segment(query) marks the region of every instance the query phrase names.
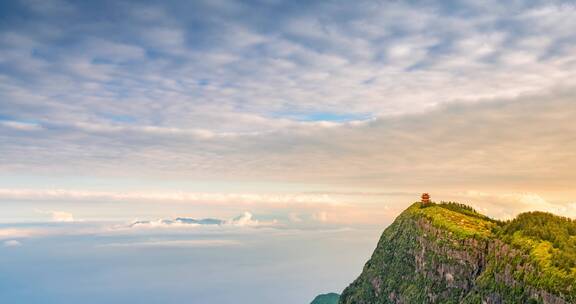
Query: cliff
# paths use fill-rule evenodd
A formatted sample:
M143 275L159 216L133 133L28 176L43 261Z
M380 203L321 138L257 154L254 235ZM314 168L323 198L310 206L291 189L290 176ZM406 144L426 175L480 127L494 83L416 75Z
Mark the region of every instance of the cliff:
M341 295L340 304L414 303L548 303L553 304L576 303L576 221L540 212L522 214L514 220L506 222L496 221L478 213L469 207L457 203L427 204L415 203L401 214L384 232L371 258L365 265L362 273Z

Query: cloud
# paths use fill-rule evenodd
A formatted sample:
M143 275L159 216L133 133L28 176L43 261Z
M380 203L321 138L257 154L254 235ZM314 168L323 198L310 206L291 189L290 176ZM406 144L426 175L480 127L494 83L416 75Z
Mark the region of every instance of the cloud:
M228 222L228 224L235 226L244 227L258 226L262 224L257 220L253 219L253 217L252 213L248 212L244 212L243 214L235 218Z
M35 238L42 238L58 236L68 236L89 235L102 234L114 232L108 225L109 224L103 225L101 223L95 224L87 224L83 222L73 222L72 224L74 229L70 229L70 224L64 225L61 223L36 223L28 225L20 223L16 226L10 226L6 225L4 228L0 228L0 240L22 239Z
M500 219L511 219L523 212L534 211L540 211L549 212L558 215L576 218L576 203L556 202L550 202L537 193L526 192L524 193L492 193L470 190L461 195L472 204L480 211Z
M317 213L314 213L312 217L315 221L322 222L327 222L329 220L328 213L324 211L321 211Z
M176 228L199 227L203 226L210 227L247 227L268 226L272 226L276 224L277 220L267 221L260 221L254 218L252 213L246 211L241 215L228 220L223 220L214 218L196 219L185 217L179 217L172 219L144 220L140 220L134 221L127 226L130 228Z
M233 246L237 246L242 244L236 240L208 239L201 239L199 240L158 240L138 242L111 243L98 246L100 247L119 247L124 248L124 247L147 248L159 248L157 247L166 248L199 248L214 247Z
M43 233L45 232L40 229L26 228L0 228L0 239L22 238L25 238L45 234Z
M111 114L138 117L128 125L230 132L241 129L251 133L264 129L263 122L278 129L296 113L327 112L384 115L420 111L438 103L486 98L504 98L547 89L573 78L571 43L576 39L571 27L576 13L572 5L544 3L536 5L490 3L495 8L486 8L469 2L447 7L440 3L410 3L365 1L343 5L327 3L286 4L260 3L257 10L247 4L209 5L201 1L186 4L162 3L128 3L112 5L117 13L109 19L109 26L102 26L97 16L111 8L105 1L99 4L49 5L74 8L67 13L48 9L32 12L39 5L30 3L6 8L11 14L0 34L5 64L3 76L3 115L16 117L25 116L51 122L107 124ZM71 17L84 29L83 35L67 29ZM18 20L31 19L25 27Z
M22 243L16 240L6 240L8 241L4 241L3 244L4 247L18 247L22 246Z
M261 193L214 193L192 192L119 192L97 191L84 191L61 189L16 189L0 188L0 199L51 201L57 200L76 201L116 201L139 202L145 201L162 202L218 203L235 203L254 204L256 203L278 205L316 204L337 205L341 203L328 193L273 193L269 194ZM73 214L61 211L40 211L37 212L51 214L53 219L62 221L63 219L74 220Z
M572 189L576 165L572 152L576 147L572 134L576 134L573 88L567 87L540 94L478 102L441 105L430 111L409 115L379 117L362 124L342 124L335 127L302 126L255 136L242 136L197 142L185 136L143 135L135 133L125 138L121 132L100 136L70 131L66 138L87 136L89 140L76 143L64 140L56 147L45 150L38 146L46 137L18 138L22 145L2 145L4 160L4 172L21 172L26 168L33 171L48 170L67 172L70 164L91 169L92 175L105 177L164 176L177 180L203 180L266 181L272 183L298 183L321 184L325 192L297 193L216 193L169 191L89 191L85 190L5 188L0 190L0 197L5 200L61 201L176 202L223 204L269 204L278 206L297 205L344 205L362 202L371 193L461 192L467 189L480 189L486 192L526 192L549 193L555 191L566 193ZM571 195L556 199L565 205L571 203ZM41 168L32 165L41 161L46 164ZM56 134L54 140L62 138Z
M362 124L342 124L335 127L301 126L259 135L212 139L208 141L191 140L187 135L152 134L115 132L102 135L69 130L47 131L39 137L10 137L10 144L2 146L6 172L21 172L25 169L58 171L61 175L78 166L91 169L94 175L109 176L168 175L177 179L185 177L190 179L223 178L271 180L340 183L374 185L386 182L390 188L420 181L423 185L429 181L438 184L469 183L472 188L505 177L515 180L541 180L543 186L551 184L555 178L558 185L567 185L571 178L573 162L569 156L570 147L574 144L569 137L574 131L571 87L544 94L520 96L516 98L463 104L456 103L437 107L431 111L405 116L381 117ZM142 199L196 200L283 201L330 201L330 197L297 195L292 197L286 195L177 193L142 194ZM60 197L99 197L99 193L87 191L49 190L44 191L31 189L41 195ZM108 193L100 195L122 199L139 199L139 193ZM36 195L25 191L11 191L4 189L2 196ZM41 161L47 164L41 168L33 165Z
M303 220L300 216L299 214L292 212L288 214L289 221L297 223L302 222Z
M34 131L42 129L43 128L39 125L35 123L26 122L12 121L4 121L0 120L0 125L6 127L21 131Z
M26 1L0 4L0 9L7 12L0 33L0 160L3 176L44 176L45 182L53 176L77 176L81 173L97 178L184 180L193 182L207 180L278 183L293 190L295 182L328 190L368 192L383 191L415 192L422 188L458 191L465 189L502 190L503 184L517 191L569 191L576 177L574 152L576 67L575 5L569 2L464 2L447 5L442 2L355 1L346 4L326 2L260 2L257 9L250 3L195 1L187 3L164 2L84 3ZM23 183L0 191L1 198L41 201L140 201L303 204L338 204L334 196L251 193L206 193L159 191L155 193L69 190L67 185L50 189L21 189L30 185ZM101 15L110 16L103 25ZM82 31L70 30L70 23Z
M53 221L58 222L72 222L76 221L72 213L67 212L63 211L45 211L38 209L34 210L38 213L46 214L50 215ZM2 192L0 189L0 193ZM9 192L11 191L6 191Z
M52 211L52 217L54 221L61 222L71 222L75 221L74 217L71 213L60 211Z

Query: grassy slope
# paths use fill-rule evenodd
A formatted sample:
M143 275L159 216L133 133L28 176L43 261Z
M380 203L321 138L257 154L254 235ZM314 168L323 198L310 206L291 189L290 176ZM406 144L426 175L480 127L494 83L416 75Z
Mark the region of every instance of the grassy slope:
M414 215L421 215L431 220L432 224L436 227L446 229L454 233L458 238L481 237L486 238L492 236L492 232L497 222L480 214L468 207L453 203L436 204L423 208L420 203L414 203L407 211Z

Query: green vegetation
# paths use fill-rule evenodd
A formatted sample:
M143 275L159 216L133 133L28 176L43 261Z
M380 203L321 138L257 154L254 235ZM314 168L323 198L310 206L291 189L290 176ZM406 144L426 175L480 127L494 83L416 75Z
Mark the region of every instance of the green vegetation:
M543 212L530 212L521 214L513 220L504 223L498 233L498 237L516 248L529 254L528 262L532 264L537 268L538 272L525 274L524 280L535 286L541 286L548 290L572 295L572 299L576 299L573 289L576 285L576 221L565 217L556 216L552 214Z
M478 237L487 237L491 235L492 231L495 227L497 222L485 216L478 213L471 207L461 204L450 202L444 202L439 204L432 203L424 205L420 203L416 203L409 208L410 213L417 215L423 215L432 221L433 225L438 227L447 229L461 238Z
M337 304L339 301L340 296L338 294L334 293L330 293L326 294L323 294L316 297L311 303L312 304Z
M544 212L533 212L521 214L514 220L503 222L490 219L468 206L452 202L422 204L417 202L401 214L390 227L385 230L371 258L366 264L361 275L342 293L340 304L415 303L544 303L544 301L556 303L576 303L576 221Z
M519 239L528 239L534 241L531 243L535 250L535 254L550 262L550 266L555 267L569 273L575 271L576 263L576 221L565 217L560 217L549 213L541 212L530 212L521 214L512 221L506 222L502 231L502 236L511 243L519 243Z

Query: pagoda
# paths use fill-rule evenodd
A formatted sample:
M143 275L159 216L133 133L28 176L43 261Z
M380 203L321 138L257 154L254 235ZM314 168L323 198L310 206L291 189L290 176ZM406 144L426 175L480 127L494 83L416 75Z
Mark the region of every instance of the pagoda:
M430 197L431 196L427 193L423 193L421 196L421 203L425 205L430 203L431 202Z

